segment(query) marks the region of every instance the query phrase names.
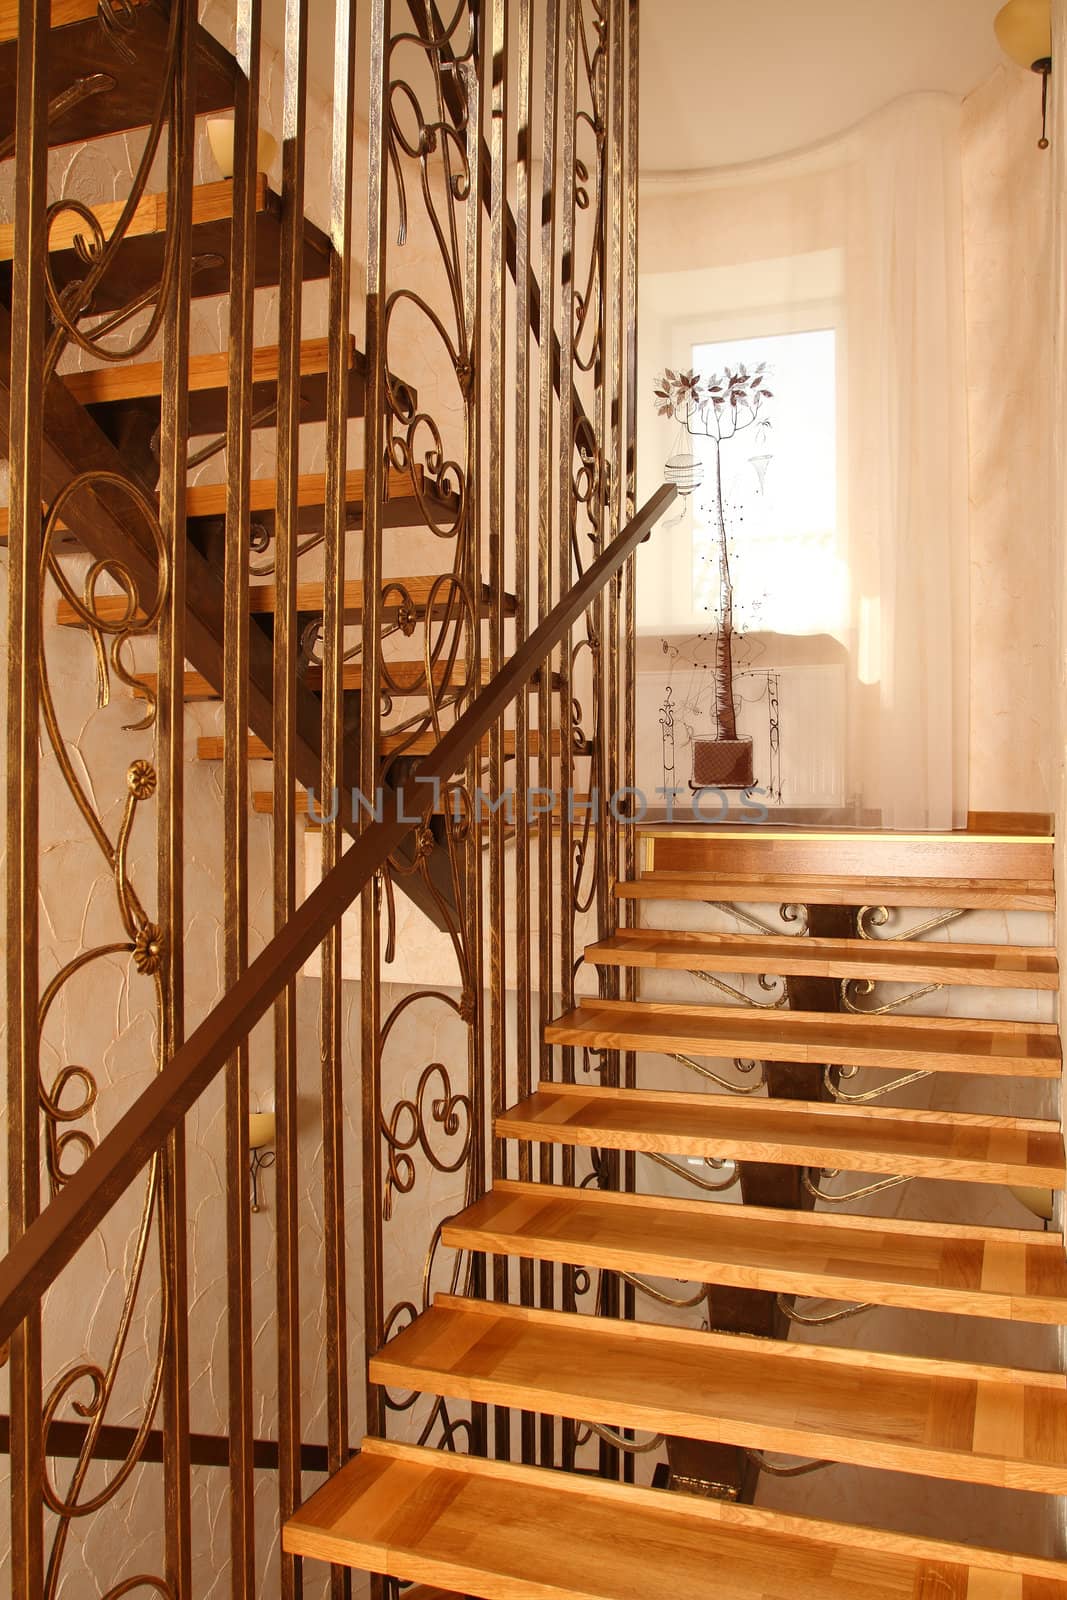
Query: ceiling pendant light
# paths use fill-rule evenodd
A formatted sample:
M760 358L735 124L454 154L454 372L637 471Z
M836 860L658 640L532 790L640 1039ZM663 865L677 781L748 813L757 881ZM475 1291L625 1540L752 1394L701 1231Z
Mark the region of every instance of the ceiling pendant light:
M1048 149L1047 124L1048 90L1052 64L1052 39L1051 0L1009 0L995 18L994 27L1001 49L1017 64L1040 75L1042 79L1042 135L1038 148Z

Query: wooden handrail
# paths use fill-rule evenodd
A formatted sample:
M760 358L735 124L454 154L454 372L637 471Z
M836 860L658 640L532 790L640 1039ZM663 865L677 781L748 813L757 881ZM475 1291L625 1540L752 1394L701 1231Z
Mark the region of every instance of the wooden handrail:
M676 497L676 487L665 483L530 635L417 768L419 782L403 793L383 791L381 820L371 823L143 1092L0 1263L0 1344L5 1342L163 1144L335 924L413 828L421 826L433 805L436 789L462 770L467 758L603 588L645 538Z

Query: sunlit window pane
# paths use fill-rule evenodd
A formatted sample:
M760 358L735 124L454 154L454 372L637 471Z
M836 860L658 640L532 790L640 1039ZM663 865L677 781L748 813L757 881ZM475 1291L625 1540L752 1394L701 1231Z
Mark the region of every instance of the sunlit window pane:
M693 369L705 378L743 367L751 374L763 364L765 386L771 393L756 418L740 413L735 430L730 414L710 426L721 430L722 505L734 592L734 626L738 630L792 633L837 632L844 619L846 576L838 545L838 417L836 332L828 329L693 345ZM703 484L694 496L693 583L695 613L716 625L722 581L715 443L698 436L692 447L706 465Z

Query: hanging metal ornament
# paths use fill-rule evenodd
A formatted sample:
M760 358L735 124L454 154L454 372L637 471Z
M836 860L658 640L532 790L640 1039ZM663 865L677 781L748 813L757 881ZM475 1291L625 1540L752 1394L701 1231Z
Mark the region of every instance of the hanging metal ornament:
M773 453L768 450L770 427L769 423L762 422L758 425L756 437L757 454L752 455L749 460L755 471L758 479L758 492L763 495L766 489L766 480L769 469L774 459Z

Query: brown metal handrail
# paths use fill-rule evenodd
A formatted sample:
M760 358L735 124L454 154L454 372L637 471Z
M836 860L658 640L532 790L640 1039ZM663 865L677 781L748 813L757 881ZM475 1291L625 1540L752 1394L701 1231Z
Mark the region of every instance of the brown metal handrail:
M418 767L417 801L388 790L383 794L381 819L370 824L113 1128L0 1262L0 1344L7 1340L177 1126L336 923L413 828L423 825L438 788L461 771L472 751L652 529L676 497L676 487L665 483L540 623Z

